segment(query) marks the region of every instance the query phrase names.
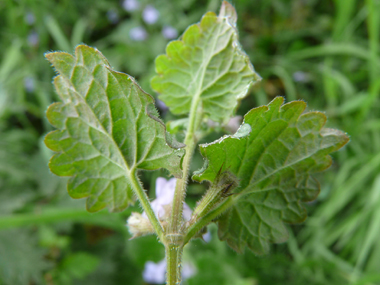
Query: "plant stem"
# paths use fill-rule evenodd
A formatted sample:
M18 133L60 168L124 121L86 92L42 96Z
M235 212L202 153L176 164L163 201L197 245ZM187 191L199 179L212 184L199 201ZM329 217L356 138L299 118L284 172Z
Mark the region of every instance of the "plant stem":
M196 145L197 139L195 133L199 126L203 115L199 105L200 100L199 95L194 98L191 107L188 128L184 142L186 144L185 153L183 160L183 171L182 178L177 180L175 192L173 200L173 204L171 216L166 236L166 241L165 245L167 265L167 284L170 285L181 284L181 260L183 248L183 234L182 230L183 220L183 207L186 191L186 187L189 174L191 159Z
M196 144L197 138L195 137L195 133L198 127L202 117L202 113L199 109L199 98L193 100L190 112L189 120L189 124L188 128L184 142L186 144L185 153L182 166L183 166L183 174L181 179L177 179L176 187L173 202L172 212L171 219L168 232L172 234L177 234L180 232L182 219L183 203L185 198L187 181L189 174L191 160Z
M152 208L149 200L137 177L137 175L136 171L131 171L132 175L130 177L132 184L133 189L139 200L141 204L143 209L147 215L149 220L162 243L165 244L166 242L164 231L161 224L155 214Z
M167 278L167 285L174 285L181 284L181 262L183 247L182 245L169 244L166 248L167 273L166 280Z
M229 197L214 209L204 216L201 217L188 227L187 232L184 237L183 243L184 245L189 242L192 237L196 234L204 227L210 223L213 220L228 209L234 202L234 198L233 197Z

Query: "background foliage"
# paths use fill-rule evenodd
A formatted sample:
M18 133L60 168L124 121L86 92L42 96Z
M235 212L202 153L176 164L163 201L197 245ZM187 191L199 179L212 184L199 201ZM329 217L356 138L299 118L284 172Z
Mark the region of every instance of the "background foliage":
M163 249L152 236L129 241L125 223L131 209L119 214L110 214L106 211L91 215L85 211L84 200L71 200L65 189L66 181L51 174L46 166L51 152L42 143L44 135L52 129L44 117L47 106L58 99L51 83L54 73L43 55L48 50L63 50L71 53L77 44L84 42L101 50L115 69L135 76L145 90L155 95L148 82L154 73L154 58L164 52L167 43L177 30L180 35L188 25L198 21L206 11L217 11L220 4L218 0L160 0L156 1L140 0L137 10L127 11L122 7L125 2L100 0L94 1L0 0L0 284L143 284L142 273L146 260L157 262L163 258ZM290 226L291 237L287 243L273 246L271 255L258 257L249 252L239 255L217 240L214 226L210 228L212 239L209 244L197 239L188 248L184 257L197 268L197 274L187 280L190 284L380 284L380 134L380 61L379 56L380 0L239 0L234 3L239 16L238 25L242 44L263 80L244 100L238 112L241 116L251 108L267 103L277 95L284 95L287 101L301 99L307 101L309 110L324 110L329 119L328 126L344 130L351 136L351 144L335 154L332 168L320 176L322 191L317 201L307 205L310 216L302 225ZM189 188L188 203L193 206L204 190L204 185L192 183ZM153 197L155 179L165 172L149 172L140 176ZM149 4L160 12L157 21L141 16ZM167 121L176 117L161 107L163 118ZM203 164L197 155L193 169Z

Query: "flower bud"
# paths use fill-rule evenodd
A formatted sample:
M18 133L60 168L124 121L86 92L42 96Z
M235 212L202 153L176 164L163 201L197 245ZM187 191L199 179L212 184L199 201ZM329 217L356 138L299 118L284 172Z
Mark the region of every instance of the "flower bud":
M147 218L144 218L141 214L136 212L132 212L131 216L128 218L127 223L128 228L130 233L131 233L132 237L131 239L141 236L150 234L154 234L154 230L150 222Z

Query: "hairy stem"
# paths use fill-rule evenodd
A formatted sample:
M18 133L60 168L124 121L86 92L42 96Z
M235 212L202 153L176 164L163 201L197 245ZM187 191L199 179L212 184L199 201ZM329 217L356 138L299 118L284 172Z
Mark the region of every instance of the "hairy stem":
M191 238L199 232L203 227L207 226L210 222L216 218L224 212L234 203L234 199L233 197L229 197L214 209L204 216L200 217L192 223L190 224L184 237L183 243L184 245L189 242Z
M198 139L195 134L198 128L202 118L202 112L199 105L199 95L194 97L198 99L193 100L190 112L188 128L184 143L186 144L185 153L182 166L183 166L183 174L181 179L177 179L171 217L167 233L165 246L166 250L167 270L167 284L172 285L181 283L181 259L183 248L183 235L182 231L183 219L183 207L186 191L186 187L189 174L191 160Z
M183 247L182 245L170 244L166 247L167 274L166 278L167 280L167 285L174 285L181 284L182 277L181 274L181 262Z
M152 208L149 200L137 177L136 171L132 171L132 174L130 178L132 182L132 186L134 190L134 191L138 198L144 210L147 215L149 220L162 243L165 244L166 239L165 236L164 231L161 224L155 214Z
M181 179L177 179L176 187L173 201L173 205L171 219L168 233L179 233L181 228L182 216L183 208L183 204L185 197L186 191L186 187L189 174L191 160L196 145L197 139L195 133L198 127L202 117L202 113L199 109L199 100L194 99L191 107L189 120L189 124L187 132L184 143L186 144L185 153L182 166L183 166L183 174Z

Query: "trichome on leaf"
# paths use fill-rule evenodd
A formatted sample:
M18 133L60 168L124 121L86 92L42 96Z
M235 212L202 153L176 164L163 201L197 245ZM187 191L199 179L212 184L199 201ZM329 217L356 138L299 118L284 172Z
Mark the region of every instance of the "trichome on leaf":
M62 52L54 52L46 54L47 59L51 62L59 74L53 81L62 103L51 104L47 112L47 117L52 125L59 129L48 134L45 139L46 146L57 152L50 161L50 168L53 173L62 176L71 176L68 185L69 194L74 198L80 198L87 197L87 209L93 212L108 206L111 211L121 211L134 202L133 186L137 169L153 170L166 167L173 175L180 177L182 172L180 166L180 162L184 153L182 149L184 145L177 142L166 130L153 105L154 101L153 97L143 91L133 78L125 74L113 71L104 57L98 50L81 44L75 51L75 56Z
M193 181L208 181L210 187L198 204L190 218L184 218L183 211L187 183L192 156L202 135L201 128L209 119L224 125L232 117L239 102L247 93L250 86L261 79L240 46L236 26L237 15L232 5L224 0L219 15L211 12L205 14L200 23L190 26L179 40L168 43L166 54L156 58L157 75L151 80L152 87L174 114L189 114L187 119L182 118L176 123L171 123L171 130L186 129L185 143L179 143L167 132L154 107L154 98L142 90L132 77L112 70L104 56L96 49L83 45L77 46L74 56L63 52L53 52L45 55L59 74L53 81L62 103L52 103L47 112L48 120L58 129L46 135L45 144L56 153L50 161L50 171L61 176L70 176L68 191L73 198L87 197L87 209L93 212L107 207L112 211L121 211L138 198L149 220L144 219L145 226L141 221L142 215L138 213L132 215L129 221L134 237L155 232L167 249L167 284L179 284L181 278L179 266L183 247L191 238L198 237L209 223L217 221L219 237L240 253L247 247L258 254L267 253L270 242L284 242L287 237L285 223L301 222L307 217L302 202L315 199L319 192L319 185L312 175L328 168L331 163L330 153L336 151L348 142L348 137L341 131L324 128L326 116L319 112L305 112L306 104L300 100L284 104L283 97L278 97L266 106L254 108L245 115L243 123L234 135L225 136L214 142L200 145L200 151L205 160L204 167L193 174ZM154 210L137 176L139 170L154 170L164 168L177 178L174 194L165 203L165 213L172 215L163 219Z
M311 112L303 113L306 107L305 103L301 101L296 101L283 105L284 98L278 97L268 105L253 109L246 114L241 127L251 130L243 135L238 129L239 136L225 136L214 142L200 146L200 150L206 161L206 167L193 175L193 179L197 181L207 180L213 183L228 164L228 171L232 172L239 180L239 187L234 191L235 195L228 201L231 205L218 221L220 239L227 241L230 246L240 252L247 246L256 253L260 254L265 253L269 250L269 242L284 242L287 238L287 232L283 222L292 223L302 222L306 217L306 212L301 202L314 200L319 192L319 184L311 175L323 171L331 165L331 158L328 154L339 149L348 142L348 137L341 131L323 128L326 121L325 114L318 112Z

